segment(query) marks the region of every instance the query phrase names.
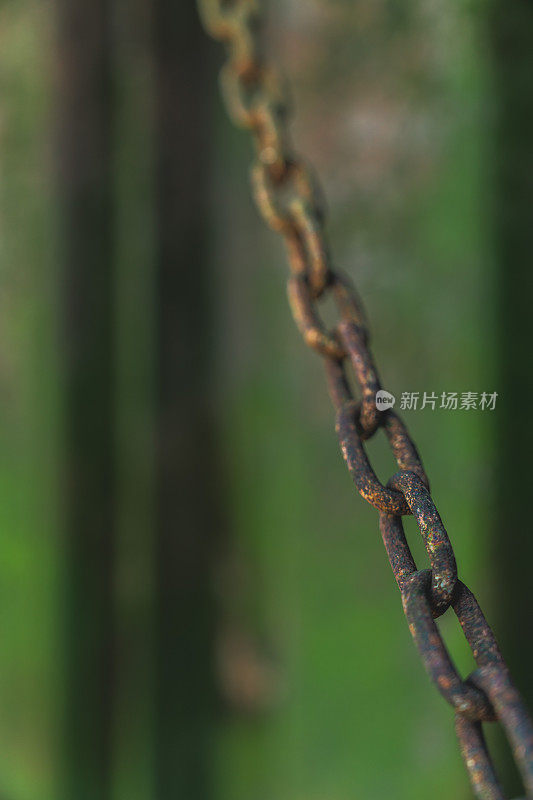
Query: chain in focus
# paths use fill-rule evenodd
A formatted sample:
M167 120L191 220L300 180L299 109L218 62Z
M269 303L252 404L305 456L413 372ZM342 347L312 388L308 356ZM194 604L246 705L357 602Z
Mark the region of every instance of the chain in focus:
M473 594L458 578L454 551L430 493L429 484L419 453L398 413L377 410L375 396L382 386L370 352L368 325L359 299L348 278L331 268L319 187L309 167L293 151L288 133L289 104L283 80L264 59L260 47L260 11L255 0L199 0L201 17L208 33L226 44L229 57L221 73L222 90L230 116L239 125L251 130L256 144L256 156L251 175L254 196L260 212L268 225L284 237L290 268L288 295L292 313L307 345L323 356L329 390L337 414L336 427L343 455L359 494L378 510L382 537L401 595L405 615L425 669L442 695L455 710L455 728L475 796L481 800L506 800L494 770L482 731L483 722L499 721L507 737L529 798L533 798L533 726L494 637ZM457 617L478 667L465 679L461 678L446 648L435 620L451 607ZM367 458L364 443L382 428L397 462L398 471L383 487ZM401 517L413 514L423 538L431 569L418 571L405 536ZM334 298L340 319L335 328L328 331L320 319L319 303L328 292ZM360 399L354 399L348 375L351 366Z

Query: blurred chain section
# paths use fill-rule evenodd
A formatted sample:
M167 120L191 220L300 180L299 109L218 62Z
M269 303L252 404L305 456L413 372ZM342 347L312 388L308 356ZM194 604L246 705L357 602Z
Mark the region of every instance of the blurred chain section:
M360 494L380 512L380 530L401 593L404 610L424 667L441 694L455 710L457 736L475 796L481 800L505 800L505 795L496 776L482 731L482 722L499 721L507 737L529 798L533 798L533 726L493 635L473 594L458 578L454 551L429 491L429 483L417 450L401 418L391 410L381 411L376 405L376 393L382 388L369 347L369 331L360 301L350 281L331 267L319 186L310 168L293 152L288 131L289 105L283 80L263 58L260 39L260 10L255 0L198 0L201 16L207 32L227 45L228 59L221 73L222 90L231 118L239 125L252 130L258 153L252 169L252 188L258 208L268 225L285 238L291 274L287 290L294 319L307 345L323 356L330 394L337 413L336 427L344 459ZM434 621L451 606L459 621L478 667L465 680L459 676ZM382 427L400 470L383 487L366 456L364 443ZM431 569L418 571L404 533L402 516L414 514L426 548ZM334 329L327 330L321 320L317 304L327 292L333 297L341 319ZM351 384L357 385L359 400L354 399ZM351 366L352 380L346 370Z

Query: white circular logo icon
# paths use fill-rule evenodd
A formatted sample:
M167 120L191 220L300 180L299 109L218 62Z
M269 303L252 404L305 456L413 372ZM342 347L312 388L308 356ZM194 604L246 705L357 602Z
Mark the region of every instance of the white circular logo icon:
M375 400L376 408L379 410L386 410L391 408L394 406L396 399L392 394L382 389L376 393Z

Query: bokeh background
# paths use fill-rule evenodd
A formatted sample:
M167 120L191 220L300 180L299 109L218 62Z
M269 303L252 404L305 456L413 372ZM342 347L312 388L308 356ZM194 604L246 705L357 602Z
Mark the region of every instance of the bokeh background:
M431 687L412 645L373 510L360 500L342 463L319 358L303 346L284 300L286 269L281 243L261 224L250 199L247 172L253 149L247 135L228 123L216 87L223 52L201 32L192 0L3 0L0 4L0 439L0 797L4 800L408 800L472 797L455 742L451 710ZM375 357L390 392L498 392L497 411L406 411L404 417L423 455L439 509L456 550L461 576L476 593L496 630L519 686L532 706L531 515L531 323L533 219L533 8L529 0L268 0L266 46L292 81L295 104L294 139L319 172L329 203L329 234L336 263L354 278L371 317ZM446 614L440 626L464 674L472 666L456 622ZM510 793L521 792L503 738L491 731ZM377 436L370 452L383 481L395 470L385 444ZM408 535L421 564L426 560L412 524Z

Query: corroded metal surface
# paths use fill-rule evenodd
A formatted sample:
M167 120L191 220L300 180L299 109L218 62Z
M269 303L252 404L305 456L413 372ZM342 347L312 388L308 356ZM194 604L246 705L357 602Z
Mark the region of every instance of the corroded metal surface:
M406 582L402 595L403 603L410 630L426 670L443 696L457 711L473 720L495 720L495 713L485 693L467 681L463 681L455 668L442 639L434 618L433 598L431 588L431 571L413 572ZM462 598L462 594L469 590L459 581L457 587L456 598ZM483 648L476 649L476 663L483 663ZM485 622L482 635L493 636ZM477 630L471 640L479 645ZM477 613L482 618L481 612L478 606ZM469 593L472 601L473 596Z
M434 612L442 613L449 607L457 582L457 568L454 554L448 535L429 492L419 477L413 472L402 470L389 480L388 485L403 493L410 510L417 520L419 530L422 536L432 568L431 590L432 594L432 608ZM387 515L387 520L382 527L384 542L393 546L406 543L402 522L399 516L391 517ZM403 580L405 589L405 570Z
M473 594L458 578L453 548L429 491L429 483L419 455L402 420L391 410L377 409L376 394L382 387L370 350L368 328L362 304L348 279L332 269L324 229L320 190L311 169L293 151L288 130L289 107L282 79L261 55L259 31L260 12L255 0L198 0L206 31L227 45L228 60L222 71L222 89L232 120L253 132L258 154L252 170L252 186L258 208L268 225L284 237L291 273L287 290L293 315L306 343L324 358L330 395L337 414L337 430L343 455L359 493L380 512L380 526L387 553L402 596L404 610L424 667L444 698L455 708L457 736L475 795L481 800L504 800L505 796L496 776L483 735L482 722L499 721L509 741L529 798L533 798L533 726L493 635ZM455 612L478 667L466 680L461 678L447 650L434 620L451 607ZM364 444L382 427L400 470L384 485L379 481L366 455ZM418 571L405 536L401 516L414 514L432 569ZM332 330L325 329L317 306L325 293L332 293L340 319ZM357 386L358 401L352 392L351 381ZM351 367L351 380L346 368Z

